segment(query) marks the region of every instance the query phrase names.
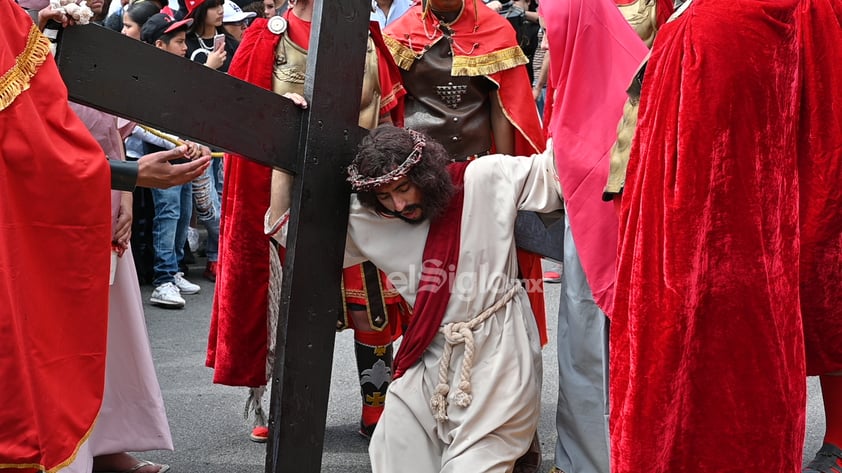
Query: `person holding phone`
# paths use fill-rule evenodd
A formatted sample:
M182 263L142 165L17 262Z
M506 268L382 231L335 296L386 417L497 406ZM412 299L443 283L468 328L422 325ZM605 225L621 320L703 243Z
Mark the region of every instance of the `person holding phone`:
M191 18L195 21L187 34L187 43L188 49L187 56L190 60L204 64L216 70L227 73L229 66L237 47L237 42L232 38L228 38L223 27L224 10L223 5L225 0L186 0L186 6L189 12L185 18Z
M188 12L186 17L195 20L187 34L187 56L190 60L204 64L226 74L239 42L225 32L223 25L225 13L224 0L186 0L185 5ZM203 178L194 183L194 201L199 202L211 202L215 209L221 209L222 175L222 159L215 159ZM215 282L217 273L219 230L219 212L216 212L212 219L201 221L208 230L207 252L207 264L203 274L206 279Z

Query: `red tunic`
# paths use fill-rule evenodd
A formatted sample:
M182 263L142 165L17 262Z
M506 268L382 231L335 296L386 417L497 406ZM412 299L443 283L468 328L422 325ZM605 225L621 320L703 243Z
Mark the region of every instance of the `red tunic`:
M271 169L236 155L226 155L220 234L219 274L217 279L209 337L206 365L215 369L213 382L226 385L255 387L266 385L267 321L269 270L269 238L264 234L263 218L270 201ZM232 62L229 74L264 88L271 90L275 49L281 37L267 29L267 20L258 18L248 29ZM381 104L381 113L390 113L395 124L402 123L399 79L387 51L383 50L380 56L380 80L384 98ZM367 304L367 294L359 266L345 269L343 275L346 303ZM384 293L389 313L395 315L388 328L397 336L400 328L398 313L405 303L395 290L387 291L391 286L381 272L381 280L387 289ZM384 48L377 29L371 34L379 48ZM291 28L310 24L305 22L295 22ZM294 38L301 40L299 33Z
M809 328L812 317L822 316L825 344L807 349L833 350L826 368L840 369L840 240L842 220L838 183L841 177L839 108L840 53L829 45L840 43L840 3L836 0L782 0L775 2L734 2L730 0L695 0L685 13L659 30L644 82L636 140L632 150L622 204L618 275L611 329L611 427L612 471L616 473L660 472L687 473L722 473L752 471L791 473L801 472L805 414L805 350L802 319Z
M67 104L67 92L49 50L49 41L39 32L28 15L11 0L0 0L0 16L4 22L0 32L0 131L0 317L0 380L0 407L0 470L22 472L54 469L69 462L89 434L99 410L103 394L108 304L108 280L111 231L108 163L100 147Z

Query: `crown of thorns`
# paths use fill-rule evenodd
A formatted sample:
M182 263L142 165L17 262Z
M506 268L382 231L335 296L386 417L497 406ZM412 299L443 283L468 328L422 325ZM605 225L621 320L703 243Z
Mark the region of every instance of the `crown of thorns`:
M423 150L426 145L426 140L423 134L417 132L412 130L407 130L411 136L413 141L413 150L401 164L391 171L381 176L373 177L366 177L361 175L356 164L353 164L348 167L348 176L347 180L351 183L352 189L356 191L370 191L382 185L399 180L408 174L411 169L421 160Z

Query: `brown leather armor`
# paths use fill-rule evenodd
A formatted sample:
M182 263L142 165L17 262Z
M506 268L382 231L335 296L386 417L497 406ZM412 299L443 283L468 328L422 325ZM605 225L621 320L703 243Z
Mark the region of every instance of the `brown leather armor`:
M469 156L483 154L491 148L491 117L489 97L496 86L484 76L451 76L452 62L452 53L449 39L445 37L439 40L416 61L408 71L403 71L404 86L408 93L406 100L405 127L423 132L440 142L448 151L452 159L459 161L465 160Z

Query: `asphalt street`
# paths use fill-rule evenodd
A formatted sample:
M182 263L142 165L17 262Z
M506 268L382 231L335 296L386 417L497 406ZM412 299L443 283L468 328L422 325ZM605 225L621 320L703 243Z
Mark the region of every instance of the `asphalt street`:
M187 279L203 287L198 295L185 296L188 305L182 310L160 309L147 303L153 287L142 286L147 323L153 353L174 440L175 450L138 453L139 458L171 465L171 473L260 473L264 471L266 446L249 441L250 424L243 419L246 389L212 384L212 371L204 366L207 339L214 285L200 276L205 262L201 260L192 267ZM352 332L347 331L337 334L322 468L322 472L353 473L370 472L367 453L367 442L356 433L359 420L360 400L354 357ZM544 349L544 374L541 417L539 431L544 460L542 473L551 469L556 436L554 419L557 393L557 368L555 342L556 317L559 295L559 284L547 284L546 295L550 342ZM809 395L805 451L810 458L820 446L824 425L817 379L809 379Z

